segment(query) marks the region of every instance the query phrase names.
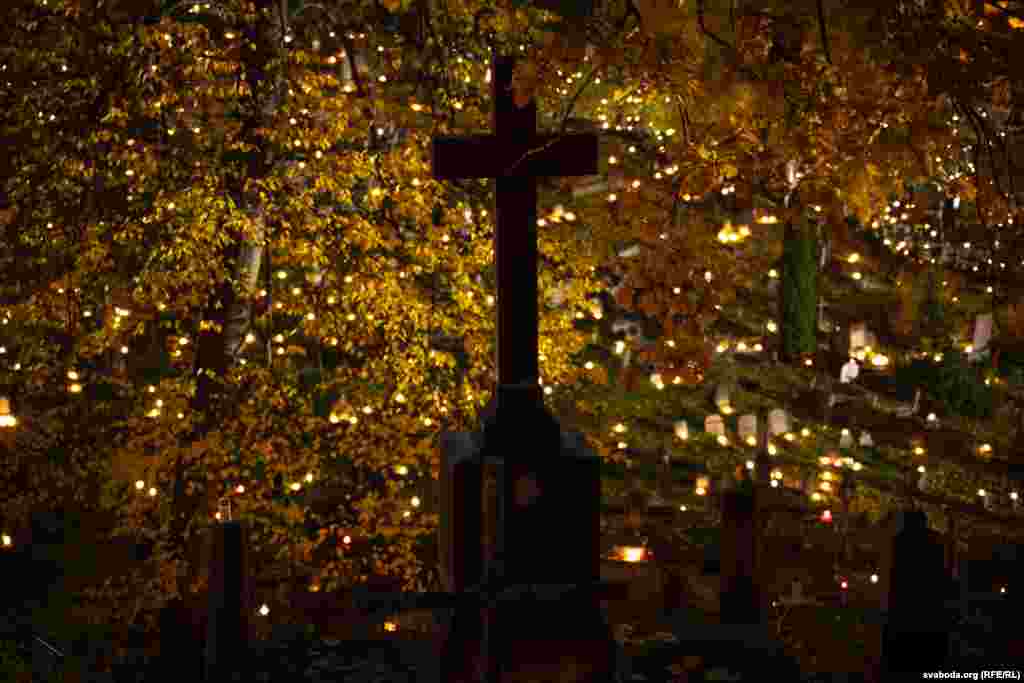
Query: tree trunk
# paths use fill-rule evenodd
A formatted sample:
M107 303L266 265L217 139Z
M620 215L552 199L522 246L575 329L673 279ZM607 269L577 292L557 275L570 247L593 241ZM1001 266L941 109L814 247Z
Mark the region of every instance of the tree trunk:
M242 52L244 73L251 90L247 119L243 126L243 139L252 146L246 170L230 180L228 186L237 210L253 216L256 227L252 235L236 235L223 254L225 268L237 278L237 289L228 277L216 288L203 313L204 326L199 330L195 366L197 385L191 408L199 415L194 432L184 438L187 444L195 443L215 426L224 392L222 381L242 346L242 341L250 323L252 305L250 293L255 288L265 243L265 228L258 196L247 190L247 182L267 177L275 163L267 142L258 131L268 128L283 97L285 82L283 73L269 73L268 66L280 56L287 27L287 6L283 0L255 0L258 18L254 27L252 48ZM186 528L202 503L203 497L185 495L187 465L180 456L175 467L175 482L172 506L173 513L172 542L176 548L184 548Z

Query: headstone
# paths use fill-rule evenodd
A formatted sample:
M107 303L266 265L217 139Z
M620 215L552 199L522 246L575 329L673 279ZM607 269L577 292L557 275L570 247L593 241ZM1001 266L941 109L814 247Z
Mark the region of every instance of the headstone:
M986 349L992 335L993 317L991 313L987 313L976 316L975 322L973 340L973 352L978 353Z
M495 55L492 66L493 135L433 138L433 173L437 179L496 178L496 215L495 248L497 279L497 390L482 415L480 437L470 442L479 451L470 458L495 467L497 500L494 506L493 541L449 536L449 544L468 543L474 555L480 546L484 576L501 587L506 585L590 583L599 579L600 459L591 451L568 448L559 424L545 408L538 380L538 324L537 176L597 174L598 144L594 135L543 135L536 132L536 102L531 100L518 107L511 90L514 59ZM566 682L606 678L614 664L614 646L594 591L583 591L554 605L515 600L484 604L482 629L476 630L481 609L468 606L455 612L465 625L444 649L441 679L455 681L460 672L472 670L471 662L483 660L486 676L500 674L503 681L552 679ZM479 508L463 505L469 515L485 516ZM454 497L478 495L455 486ZM558 671L564 668L576 671L572 676ZM483 510L490 510L491 501L483 500ZM487 537L484 529L469 532Z
M761 597L757 577L757 538L755 520L755 504L754 495L736 490L722 492L721 556L721 589L720 593L721 621L728 624L759 624L761 619Z
M438 542L441 568L441 579L446 591L461 592L482 579L482 504L480 494L482 487L482 464L479 460L479 445L469 433L446 433L441 435L441 461L440 480L441 504Z
M247 539L245 526L237 519L216 524L212 529L212 546L209 581L209 601L205 658L205 681L229 680L241 671L246 658L249 609L247 578Z
M854 443L852 433L847 429L843 429L840 438L840 448L851 448Z
M840 378L840 383L850 383L858 377L859 373L859 363L852 357L841 367Z
M758 435L757 428L757 416L752 414L748 414L739 417L738 425L739 437L743 442L747 442L748 438L752 437L756 440Z
M686 441L689 437L689 430L687 420L679 420L674 423L674 431L677 438Z
M772 436L779 434L785 433L789 431L788 416L784 409L779 408L771 410L768 417L768 423L769 431Z
M889 589L884 607L888 610L888 619L883 631L883 680L888 680L894 674L913 673L917 675L934 667L936 653L946 651L948 625L941 614L942 597L946 584L944 549L935 539L935 533L928 531L925 513L917 511L904 511L897 514L895 534L885 560L888 565L883 571L889 575Z
M719 415L708 415L705 420L705 432L719 436L725 436L725 430L723 418Z
M202 650L200 646L201 640L197 639L192 630L187 607L181 597L176 597L161 608L159 620L160 638L160 656L161 670L181 678L200 680L203 674L201 664Z
M874 446L873 441L869 433L865 431L866 432L862 432L859 438L859 446L869 448Z
M855 350L863 347L867 345L867 325L863 322L852 323L849 330L850 336L850 349Z

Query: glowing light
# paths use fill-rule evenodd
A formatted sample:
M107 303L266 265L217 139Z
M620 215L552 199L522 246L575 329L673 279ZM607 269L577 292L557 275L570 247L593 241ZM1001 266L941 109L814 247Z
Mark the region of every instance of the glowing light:
M696 495L702 496L706 495L710 482L709 477L702 476L697 478L696 486L695 491Z

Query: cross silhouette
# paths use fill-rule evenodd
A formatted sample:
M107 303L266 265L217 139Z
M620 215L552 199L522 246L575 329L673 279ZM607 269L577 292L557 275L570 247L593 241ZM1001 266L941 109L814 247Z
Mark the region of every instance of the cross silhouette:
M538 351L539 328L537 222L537 176L597 174L598 141L595 135L564 135L538 134L536 126L536 104L532 99L522 107L516 106L511 88L515 59L494 54L492 58L493 134L433 138L433 174L437 179L496 178L494 243L497 277L497 392L483 415L486 455L502 459L497 490L497 515L493 545L486 550L487 580L500 585L559 581L559 577L588 581L597 578L597 538L599 479L594 463L582 458L558 458L563 453L560 425L545 409L539 386ZM496 681L501 667L498 643L507 643L523 617L522 606L503 605L503 618L490 609L482 627L488 681ZM560 494L571 481L581 501L567 509ZM478 539L466 538L467 546L478 552Z
M511 89L515 59L494 54L492 63L493 133L460 137L440 136L433 139L433 174L437 179L496 178L496 225L494 242L497 271L497 385L536 384L538 376L537 191L536 176L597 174L598 140L593 134L539 134L536 129L536 103L532 99L523 107L516 107Z

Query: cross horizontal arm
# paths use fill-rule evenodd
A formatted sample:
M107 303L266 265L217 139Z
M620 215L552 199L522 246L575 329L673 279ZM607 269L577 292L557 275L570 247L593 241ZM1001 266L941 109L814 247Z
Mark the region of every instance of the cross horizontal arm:
M433 141L433 176L439 179L514 177L595 175L597 171L598 141L596 136L588 134L538 135L529 140L510 144L494 135L493 134L453 137L436 137Z

